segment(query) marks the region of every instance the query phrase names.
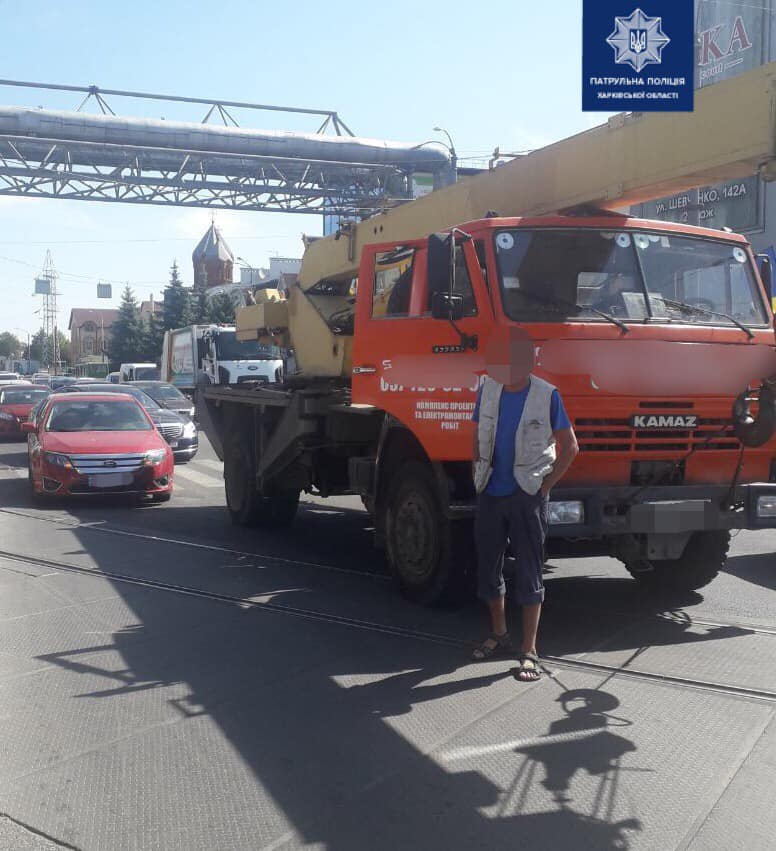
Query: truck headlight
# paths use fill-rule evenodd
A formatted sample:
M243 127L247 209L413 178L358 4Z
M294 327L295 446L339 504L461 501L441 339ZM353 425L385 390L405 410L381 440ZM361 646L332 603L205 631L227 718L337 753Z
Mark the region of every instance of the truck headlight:
M162 449L158 449L154 450L151 450L145 453L146 463L151 464L158 464L164 461L167 455L166 450Z
M550 501L548 508L548 519L550 524L555 525L576 525L583 524L585 520L584 503L581 501Z
M756 514L758 518L769 519L776 519L776 495L769 494L758 496L756 506Z
M44 452L44 460L53 466L69 469L71 466L70 460L68 456L62 454L50 452Z
M185 438L191 438L195 437L197 432L196 427L193 421L188 421L184 426L182 436Z

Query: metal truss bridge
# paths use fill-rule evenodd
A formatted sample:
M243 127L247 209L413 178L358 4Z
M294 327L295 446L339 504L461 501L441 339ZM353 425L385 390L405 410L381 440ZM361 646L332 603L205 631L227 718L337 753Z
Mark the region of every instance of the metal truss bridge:
M356 137L335 111L299 108L64 85L0 80L0 85L84 94L78 109L69 112L19 107L0 107L0 195L58 198L123 203L168 205L364 217L412 198L413 175L431 176L435 188L455 181L455 157L453 149L436 141L408 144ZM118 97L201 105L208 109L199 123L117 116L108 101ZM236 109L314 116L323 121L314 133L248 129L237 124ZM97 114L82 111L86 106L100 110ZM216 117L222 124L209 123Z

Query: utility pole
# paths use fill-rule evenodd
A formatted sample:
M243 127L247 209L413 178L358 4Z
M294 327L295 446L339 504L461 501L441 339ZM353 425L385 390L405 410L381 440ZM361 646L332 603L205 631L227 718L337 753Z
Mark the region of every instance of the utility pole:
M58 293L56 287L57 276L50 250L47 250L43 269L40 279L48 282L48 286L43 294L44 299L43 306L43 322L44 328L43 351L43 360L50 369L52 363L56 374L59 359L58 355L57 298Z

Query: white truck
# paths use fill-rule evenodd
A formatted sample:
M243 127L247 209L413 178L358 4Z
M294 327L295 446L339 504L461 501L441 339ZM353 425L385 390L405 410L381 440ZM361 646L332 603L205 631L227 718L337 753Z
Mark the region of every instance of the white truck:
M164 338L161 371L162 380L173 384L182 390L193 391L199 386L215 384L238 384L257 381L272 384L283 380L284 363L281 351L278 347L264 344L254 341L241 341L237 340L234 326L212 325L194 325L167 331Z

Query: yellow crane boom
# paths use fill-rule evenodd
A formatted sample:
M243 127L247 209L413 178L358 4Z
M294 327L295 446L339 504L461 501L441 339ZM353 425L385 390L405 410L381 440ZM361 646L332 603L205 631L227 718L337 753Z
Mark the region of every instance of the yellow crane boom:
M646 113L618 114L599 126L550 145L489 171L472 177L344 229L339 239L332 236L313 241L306 247L297 287L292 290L285 322L273 327L287 327L300 366L306 374L328 376L349 374L350 337L340 329L332 331L330 319L347 311L348 291L321 292L320 282L346 280L356 274L363 245L412 239L481 217L490 209L505 217L546 214L582 205L616 209L712 183L758 174L766 180L776 179L776 61L696 92L694 113ZM238 334L243 340L266 336L267 325L262 304L243 309L238 315ZM279 322L276 306L272 321Z

